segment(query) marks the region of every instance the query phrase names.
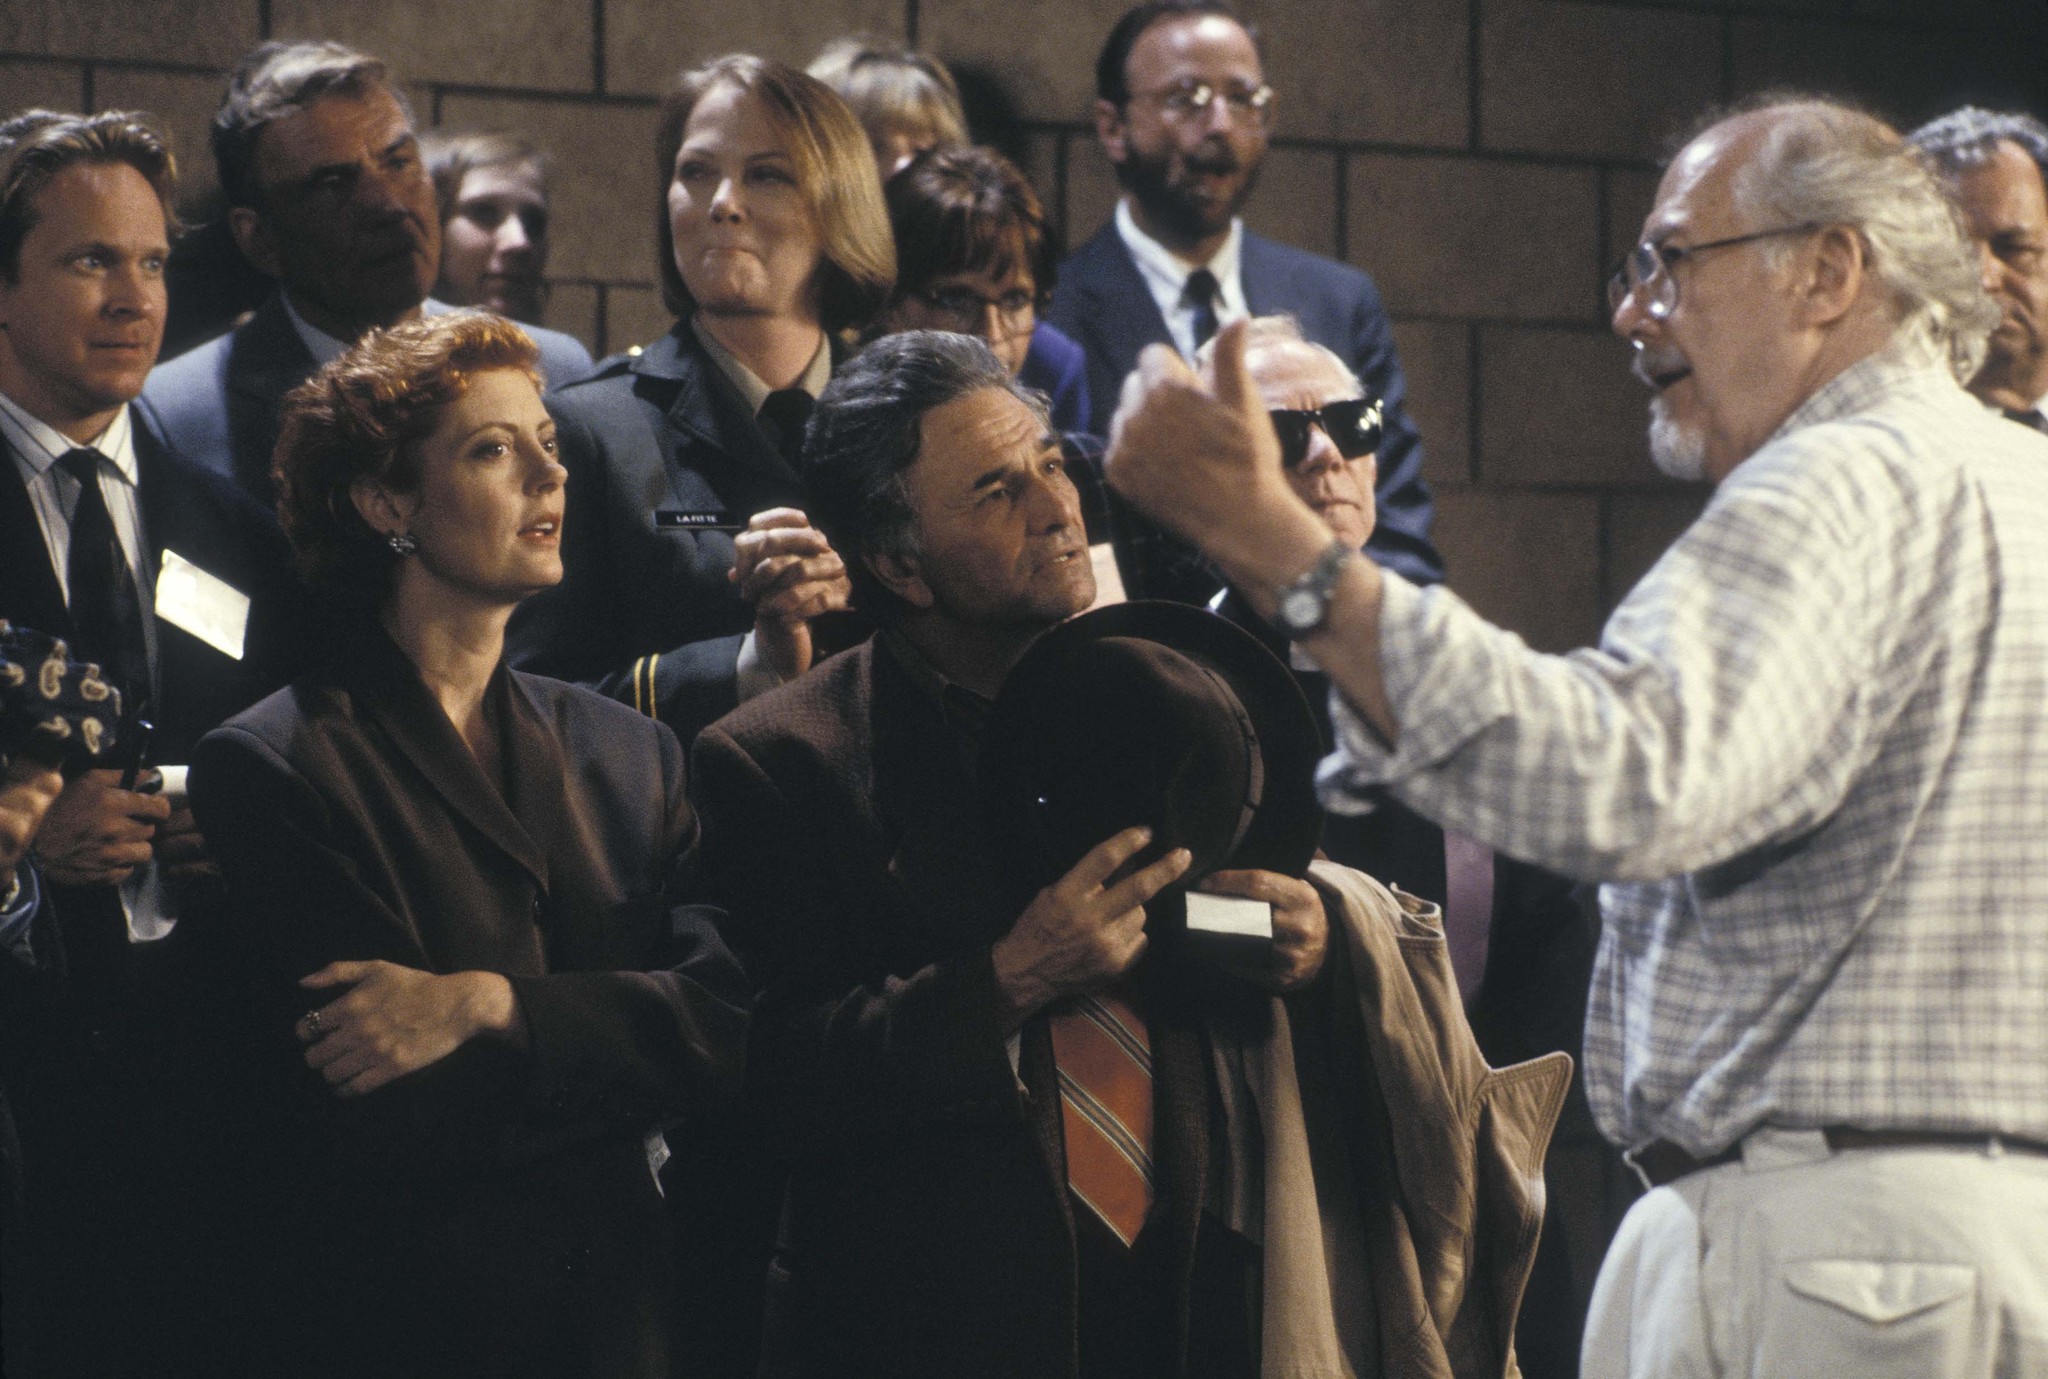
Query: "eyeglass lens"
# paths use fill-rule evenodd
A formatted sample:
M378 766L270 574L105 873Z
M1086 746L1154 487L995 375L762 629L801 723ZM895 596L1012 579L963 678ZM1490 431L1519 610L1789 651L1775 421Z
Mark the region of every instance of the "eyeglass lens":
M1179 116L1198 117L1205 115L1216 101L1221 101L1231 118L1246 116L1263 121L1268 114L1273 93L1270 86L1264 85L1254 88L1220 88L1199 80L1168 90L1161 99L1168 112Z
M1669 314L1671 303L1669 290L1673 283L1659 246L1645 242L1637 245L1608 280L1607 296L1610 313L1617 312L1631 293L1640 293L1646 311L1654 318L1660 319Z
M1383 412L1379 401L1361 398L1337 401L1315 410L1276 409L1268 412L1281 443L1283 463L1291 469L1307 461L1311 428L1319 426L1329 437L1341 456L1347 459L1356 459L1375 452L1384 438Z

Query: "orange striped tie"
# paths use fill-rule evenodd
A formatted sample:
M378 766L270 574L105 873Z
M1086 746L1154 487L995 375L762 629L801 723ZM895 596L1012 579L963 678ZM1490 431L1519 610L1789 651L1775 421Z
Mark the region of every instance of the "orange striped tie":
M1080 998L1049 1020L1060 1085L1069 1188L1129 1247L1135 1240L1156 1198L1152 1155L1153 1107L1150 1047L1144 1022L1121 996L1106 992Z

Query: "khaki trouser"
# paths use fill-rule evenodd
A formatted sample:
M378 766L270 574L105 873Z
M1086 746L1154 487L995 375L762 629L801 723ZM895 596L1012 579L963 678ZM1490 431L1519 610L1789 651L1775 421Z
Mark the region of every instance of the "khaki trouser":
M1929 1147L1829 1150L1818 1131L1764 1130L1745 1139L1743 1161L1695 1173L1643 1196L1624 1219L1596 1284L1583 1349L1582 1379L1889 1379L2027 1379L2048 1374L2048 1155L1979 1147Z

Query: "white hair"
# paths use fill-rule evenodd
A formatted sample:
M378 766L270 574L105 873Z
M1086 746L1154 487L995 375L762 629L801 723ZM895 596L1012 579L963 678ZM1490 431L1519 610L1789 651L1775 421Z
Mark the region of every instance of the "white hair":
M1245 354L1248 359L1259 351L1291 347L1304 349L1323 357L1362 394L1363 385L1343 358L1330 348L1306 338L1296 317L1288 312L1250 318L1246 323ZM1212 373L1215 347L1213 339L1200 347L1195 356L1195 366L1204 376Z
M1964 382L1974 375L1984 357L1988 335L2000 320L2000 310L1981 286L1977 255L1963 217L1922 152L1877 118L1827 100L1801 99L1766 104L1760 108L1776 117L1762 136L1758 150L1734 175L1732 189L1737 206L1758 224L1846 226L1858 231L1867 248L1870 271L1892 302L1896 324L1892 343L1903 350L1935 350ZM1780 240L1765 247L1774 266L1783 266L1794 247Z

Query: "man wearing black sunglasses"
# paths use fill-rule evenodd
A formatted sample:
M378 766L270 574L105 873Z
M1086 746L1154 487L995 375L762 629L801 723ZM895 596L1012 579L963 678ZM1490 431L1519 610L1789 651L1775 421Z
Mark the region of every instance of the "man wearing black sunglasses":
M1559 1049L1577 1056L1597 927L1565 877L1497 854L1462 833L1443 829L1384 794L1369 814L1326 814L1322 848L1327 857L1443 907L1453 966L1475 1036L1489 1061L1499 1067ZM1331 349L1306 341L1292 317L1272 316L1247 322L1245 369L1278 434L1287 484L1348 550L1363 551L1375 524L1375 453L1383 437L1382 408ZM1600 1143L1582 1103L1574 1102L1559 1130L1592 1151L1557 1159L1550 1183L1550 1214L1571 1228L1546 1225L1515 1338L1518 1354L1529 1371L1568 1372L1580 1339L1565 1241L1603 1229L1596 1193L1566 1185L1566 1176L1598 1170ZM1335 749L1328 678L1235 588L1226 588L1210 607L1246 629L1291 667L1317 719L1325 752ZM1213 349L1196 358L1205 382L1214 385Z
M1373 281L1359 269L1253 233L1242 219L1285 96L1266 81L1256 29L1224 0L1154 0L1132 6L1113 25L1097 58L1094 127L1123 193L1108 222L1062 263L1047 318L1086 350L1094 430L1105 435L1123 383L1148 343L1169 344L1189 359L1221 326L1237 318L1285 311L1297 319L1304 337L1331 348L1383 404L1386 439L1379 449L1378 521L1371 537L1371 557L1419 584L1443 579L1443 561L1429 539L1433 502L1423 480L1423 445L1406 407L1407 385L1383 303ZM1133 537L1139 568L1126 583L1135 596L1205 601L1223 582L1191 548L1140 519L1119 524Z

